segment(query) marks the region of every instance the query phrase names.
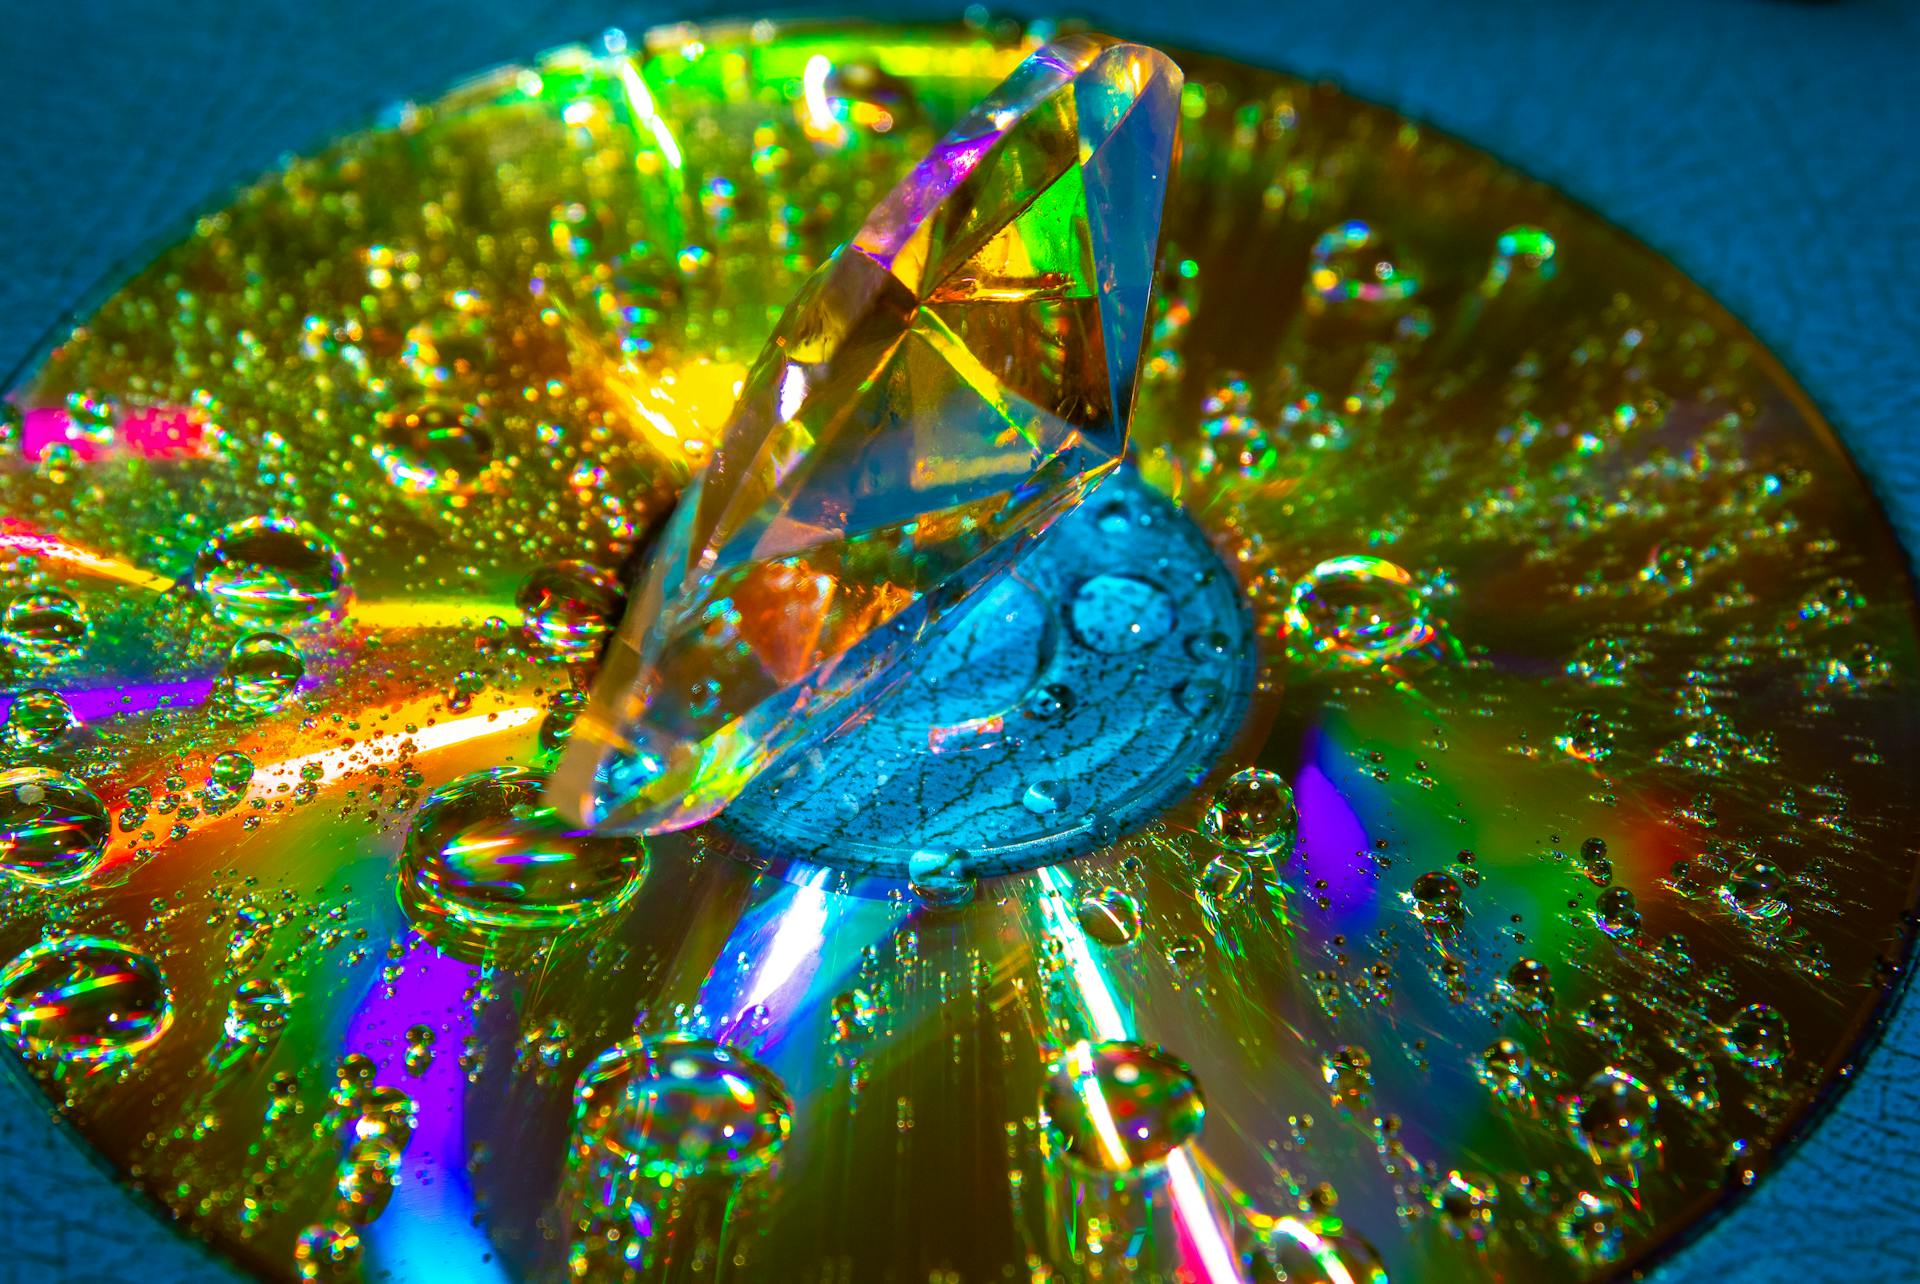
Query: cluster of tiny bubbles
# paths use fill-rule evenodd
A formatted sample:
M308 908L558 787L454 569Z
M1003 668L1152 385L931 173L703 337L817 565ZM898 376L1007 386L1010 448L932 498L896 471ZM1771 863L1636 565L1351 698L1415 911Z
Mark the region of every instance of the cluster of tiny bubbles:
M1365 1049L1356 1046L1342 1045L1323 1055L1321 1062L1321 1074L1329 1093L1330 1102L1337 1107L1350 1110L1361 1107L1369 1100L1374 1081L1371 1056Z
M1066 607L1066 619L1073 636L1088 649L1105 654L1127 654L1148 648L1167 636L1177 626L1178 614L1172 597L1161 586L1141 576L1118 573L1104 573L1087 578L1074 591Z
M1626 887L1612 886L1601 892L1596 900L1595 921L1603 933L1618 939L1636 935L1640 927L1641 917L1634 894Z
M256 713L274 708L294 692L305 673L305 666L297 646L282 634L271 632L254 632L234 641L216 684L216 695L236 711Z
M455 934L554 930L597 920L625 906L639 887L647 870L647 848L641 838L623 835L603 836L567 828L542 801L546 775L523 767L503 767L467 774L437 789L422 803L406 836L399 879L400 899L411 920L424 930L446 926Z
M1198 1137L1205 1119L1205 1106L1200 1087L1190 1068L1162 1048L1129 1041L1082 1042L1067 1047L1047 1064L1042 1104L1049 1126L1049 1140L1070 1160L1086 1168L1113 1173L1134 1172L1162 1162L1174 1149Z
M498 475L494 439L471 407L436 402L389 411L382 419L374 456L394 486L411 495L440 494L459 502L490 485Z
M625 1039L600 1054L581 1073L573 1093L575 1140L583 1153L609 1158L648 1176L678 1180L700 1177L739 1177L764 1169L776 1158L792 1127L792 1104L779 1078L737 1048L707 1040L662 1037Z
M1791 906L1784 893L1785 877L1777 867L1762 858L1745 863L1728 875L1718 894L1723 905L1743 920L1757 924L1784 924L1789 916Z
M1429 1191L1429 1201L1444 1228L1455 1237L1477 1243L1484 1240L1493 1227L1499 1203L1498 1187L1482 1174L1451 1170Z
M1207 839L1230 851L1255 857L1278 853L1283 862L1291 852L1297 832L1298 818L1292 789L1282 777L1261 768L1247 768L1231 776L1216 793L1202 820L1202 829Z
M1576 1138L1582 1142L1597 1161L1631 1161L1641 1156L1653 1140L1652 1129L1658 1100L1644 1082L1624 1070L1609 1066L1589 1077L1569 1107L1569 1119Z
M257 978L240 983L230 1001L224 1024L225 1035L236 1044L259 1046L273 1041L286 1026L291 1014L292 998L284 984L275 979Z
M329 1221L308 1226L297 1235L294 1251L294 1267L301 1280L344 1280L358 1277L362 1250L361 1236L354 1226L344 1221Z
M939 911L960 909L971 903L977 892L977 880L967 871L965 850L949 851L922 851L914 853L908 862L909 890L928 909Z
M1343 667L1356 668L1387 663L1431 641L1437 632L1428 618L1424 595L1407 569L1377 556L1351 555L1321 561L1292 585L1284 615L1290 645L1295 652Z
M29 661L44 666L58 665L76 659L85 649L90 630L89 618L82 605L69 594L53 590L40 590L19 595L11 599L0 617L0 635L16 654Z
M563 561L539 566L529 574L516 594L516 603L522 612L525 631L534 643L561 656L572 658L593 654L616 623L624 597L615 576L585 561Z
M1425 926L1437 933L1445 934L1457 930L1464 919L1463 891L1459 880L1444 871L1431 871L1416 878L1408 896L1414 916Z
M17 956L0 974L0 1032L22 1055L36 1060L96 1064L128 1060L157 1042L170 1028L174 1015L168 984L158 965L148 956L110 939L76 936L42 943Z
M1726 1024L1723 1031L1723 1043L1728 1053L1744 1066L1756 1070L1770 1070L1777 1066L1788 1053L1787 1020L1776 1010L1766 1003L1754 1003L1740 1010Z
M111 828L107 807L86 784L52 768L31 766L0 769L0 872L17 881L38 886L65 886L83 882L97 870L104 859Z
M1333 304L1348 302L1391 303L1412 298L1418 289L1418 280L1400 265L1377 231L1364 221L1351 220L1328 229L1313 243L1305 292L1310 303Z
M326 536L308 523L278 518L251 517L223 527L208 539L197 555L193 573L193 584L205 595L216 618L243 627L291 627L335 614L343 606L348 590L346 563Z
M1511 1099L1523 1098L1530 1093L1528 1081L1531 1070L1531 1059L1523 1047L1510 1038L1502 1037L1489 1044L1480 1055L1476 1067L1478 1078L1498 1096Z
M1589 1264L1605 1264L1616 1260L1622 1251L1624 1236L1619 1202L1610 1194L1582 1190L1561 1207L1555 1215L1554 1226L1563 1247L1579 1261Z
M1130 943L1138 936L1141 928L1141 906L1134 897L1120 888L1107 886L1082 898L1076 910L1077 921L1089 937L1105 945L1118 946Z
M9 709L4 725L0 727L0 739L8 749L17 751L45 749L53 745L75 727L76 720L68 701L59 692L43 687L30 687L19 692Z

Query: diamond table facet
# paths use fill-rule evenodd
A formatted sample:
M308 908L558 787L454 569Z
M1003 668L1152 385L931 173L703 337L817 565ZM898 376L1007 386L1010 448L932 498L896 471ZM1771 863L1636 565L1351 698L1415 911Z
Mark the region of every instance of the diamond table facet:
M553 783L551 799L562 812L599 828L660 832L709 819L774 760L860 716L866 699L885 689L903 653L1089 491L1123 456L1155 265L1161 209L1175 154L1181 72L1158 50L1077 34L1041 47L990 94L879 204L859 233L809 280L754 365L710 463L685 491L640 581Z

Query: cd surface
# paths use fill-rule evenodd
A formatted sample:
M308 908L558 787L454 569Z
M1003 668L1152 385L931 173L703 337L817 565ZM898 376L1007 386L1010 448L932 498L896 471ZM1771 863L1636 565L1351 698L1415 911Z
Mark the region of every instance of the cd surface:
M0 1022L71 1122L116 1168L254 1271L273 1277L900 1279L1581 1278L1630 1269L1750 1180L1848 1059L1901 954L1913 889L1913 609L1902 556L1816 413L1741 329L1666 264L1557 195L1385 111L1268 73L1185 55L1184 138L1132 459L883 710L700 830L666 838L501 846L499 822L530 811L620 600L622 561L669 504L782 305L895 178L1024 52L973 33L755 30L659 36L647 52L568 53L484 80L261 182L106 300L16 393L0 506L9 547ZM651 1113L607 1114L638 1082Z

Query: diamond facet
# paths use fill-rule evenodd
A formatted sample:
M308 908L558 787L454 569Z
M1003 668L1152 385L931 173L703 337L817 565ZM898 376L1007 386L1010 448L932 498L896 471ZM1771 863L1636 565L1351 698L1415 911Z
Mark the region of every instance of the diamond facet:
M707 820L773 760L860 715L861 697L879 693L905 649L1086 494L1123 456L1146 320L1166 182L1175 158L1181 73L1158 50L1077 34L1041 47L996 88L877 206L857 235L810 278L753 367L711 462L685 491L637 587L553 782L551 800L562 813L605 828L660 831Z

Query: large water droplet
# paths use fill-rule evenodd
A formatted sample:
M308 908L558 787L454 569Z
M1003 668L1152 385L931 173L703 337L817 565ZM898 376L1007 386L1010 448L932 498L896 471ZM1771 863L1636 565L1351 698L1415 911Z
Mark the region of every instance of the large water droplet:
M1656 1110L1657 1100L1645 1084L1625 1071L1610 1066L1589 1078L1570 1108L1571 1123L1577 1138L1584 1142L1597 1160L1620 1161L1638 1158L1652 1141L1651 1130Z
M1106 887L1083 898L1077 909L1077 920L1088 936L1104 944L1115 946L1127 944L1139 934L1141 923L1141 909L1138 901L1120 888Z
M385 419L373 454L394 485L408 494L440 493L462 500L484 486L494 475L494 438L467 409L439 402L394 412Z
M1251 856L1277 852L1290 854L1297 828L1297 814L1291 788L1278 774L1251 767L1235 774L1219 789L1202 822L1206 837L1224 848Z
M254 517L226 526L212 536L198 553L193 574L195 585L207 596L213 613L223 621L246 626L299 624L334 612L343 604L347 589L345 563L326 536L307 523L274 518Z
M1067 620L1074 637L1091 650L1108 654L1125 654L1142 650L1165 638L1177 624L1177 613L1172 598L1158 585L1142 577L1122 574L1103 574L1089 578L1077 588L1067 606Z
M294 643L278 633L260 632L242 637L233 644L217 686L218 695L247 711L271 709L292 694L305 672L304 663Z
M774 1160L791 1129L792 1105L783 1085L773 1073L733 1047L711 1041L666 1038L626 1040L600 1054L581 1074L574 1092L576 1136L582 1146L655 1177L737 1176L762 1169Z
M343 1157L336 1174L337 1208L343 1220L363 1225L377 1219L387 1206L400 1182L401 1166L401 1150L393 1140L378 1134L356 1139Z
M1743 865L1728 877L1720 892L1720 899L1726 907L1742 918L1755 923L1784 923L1789 916L1790 905L1785 895L1786 878L1776 866L1764 860L1752 860Z
M1442 871L1434 871L1422 875L1414 881L1410 894L1413 913L1422 924L1438 932L1449 932L1459 927L1464 917L1463 893L1460 882L1451 875Z
M528 634L537 643L561 654L576 655L594 652L615 623L622 601L621 587L611 574L583 561L566 561L537 567L524 582L516 597Z
M1725 1026L1723 1042L1728 1052L1745 1066L1756 1069L1770 1069L1778 1065L1788 1051L1787 1023L1784 1017L1769 1004L1757 1003L1740 1010Z
M1130 1171L1160 1162L1176 1148L1200 1134L1206 1109L1192 1070L1160 1048L1138 1043L1120 1041L1093 1043L1082 1041L1067 1049L1048 1066L1043 1102L1053 1133L1064 1155L1088 1167L1113 1172Z
M86 612L72 596L59 591L41 591L24 594L12 599L0 617L0 634L15 651L30 661L45 665L60 664L76 658L84 649L90 631Z
M640 885L648 864L644 841L632 836L602 836L567 828L541 800L547 777L525 768L507 767L472 773L437 789L421 806L406 839L399 880L401 903L417 927L453 929L453 939L524 930L548 931L588 923L622 908Z
M25 1056L40 1060L103 1063L129 1059L159 1040L172 1025L173 1011L167 983L158 966L148 956L105 938L78 936L45 943L17 956L0 974L0 1033Z
M84 881L100 866L110 834L110 822L106 806L85 784L61 772L41 767L19 767L0 771L0 872L22 882L44 886L62 886Z
M977 882L966 870L964 852L923 851L914 854L909 861L910 890L927 908L935 910L955 910L970 904L977 890Z
M1291 641L1303 651L1341 666L1359 667L1387 662L1432 640L1435 631L1425 616L1424 600L1408 571L1394 563L1372 556L1347 556L1322 561L1292 586L1285 618Z
M1255 1277L1262 1280L1277 1278L1287 1284L1388 1284L1388 1278L1377 1250L1366 1240L1343 1227L1337 1218L1314 1218L1310 1223L1294 1217L1273 1218L1269 1228L1262 1231L1256 1252L1267 1262L1266 1272Z
M74 727L75 719L69 704L60 693L46 688L28 688L19 692L8 712L1 735L7 748L17 750L41 749L50 746Z

